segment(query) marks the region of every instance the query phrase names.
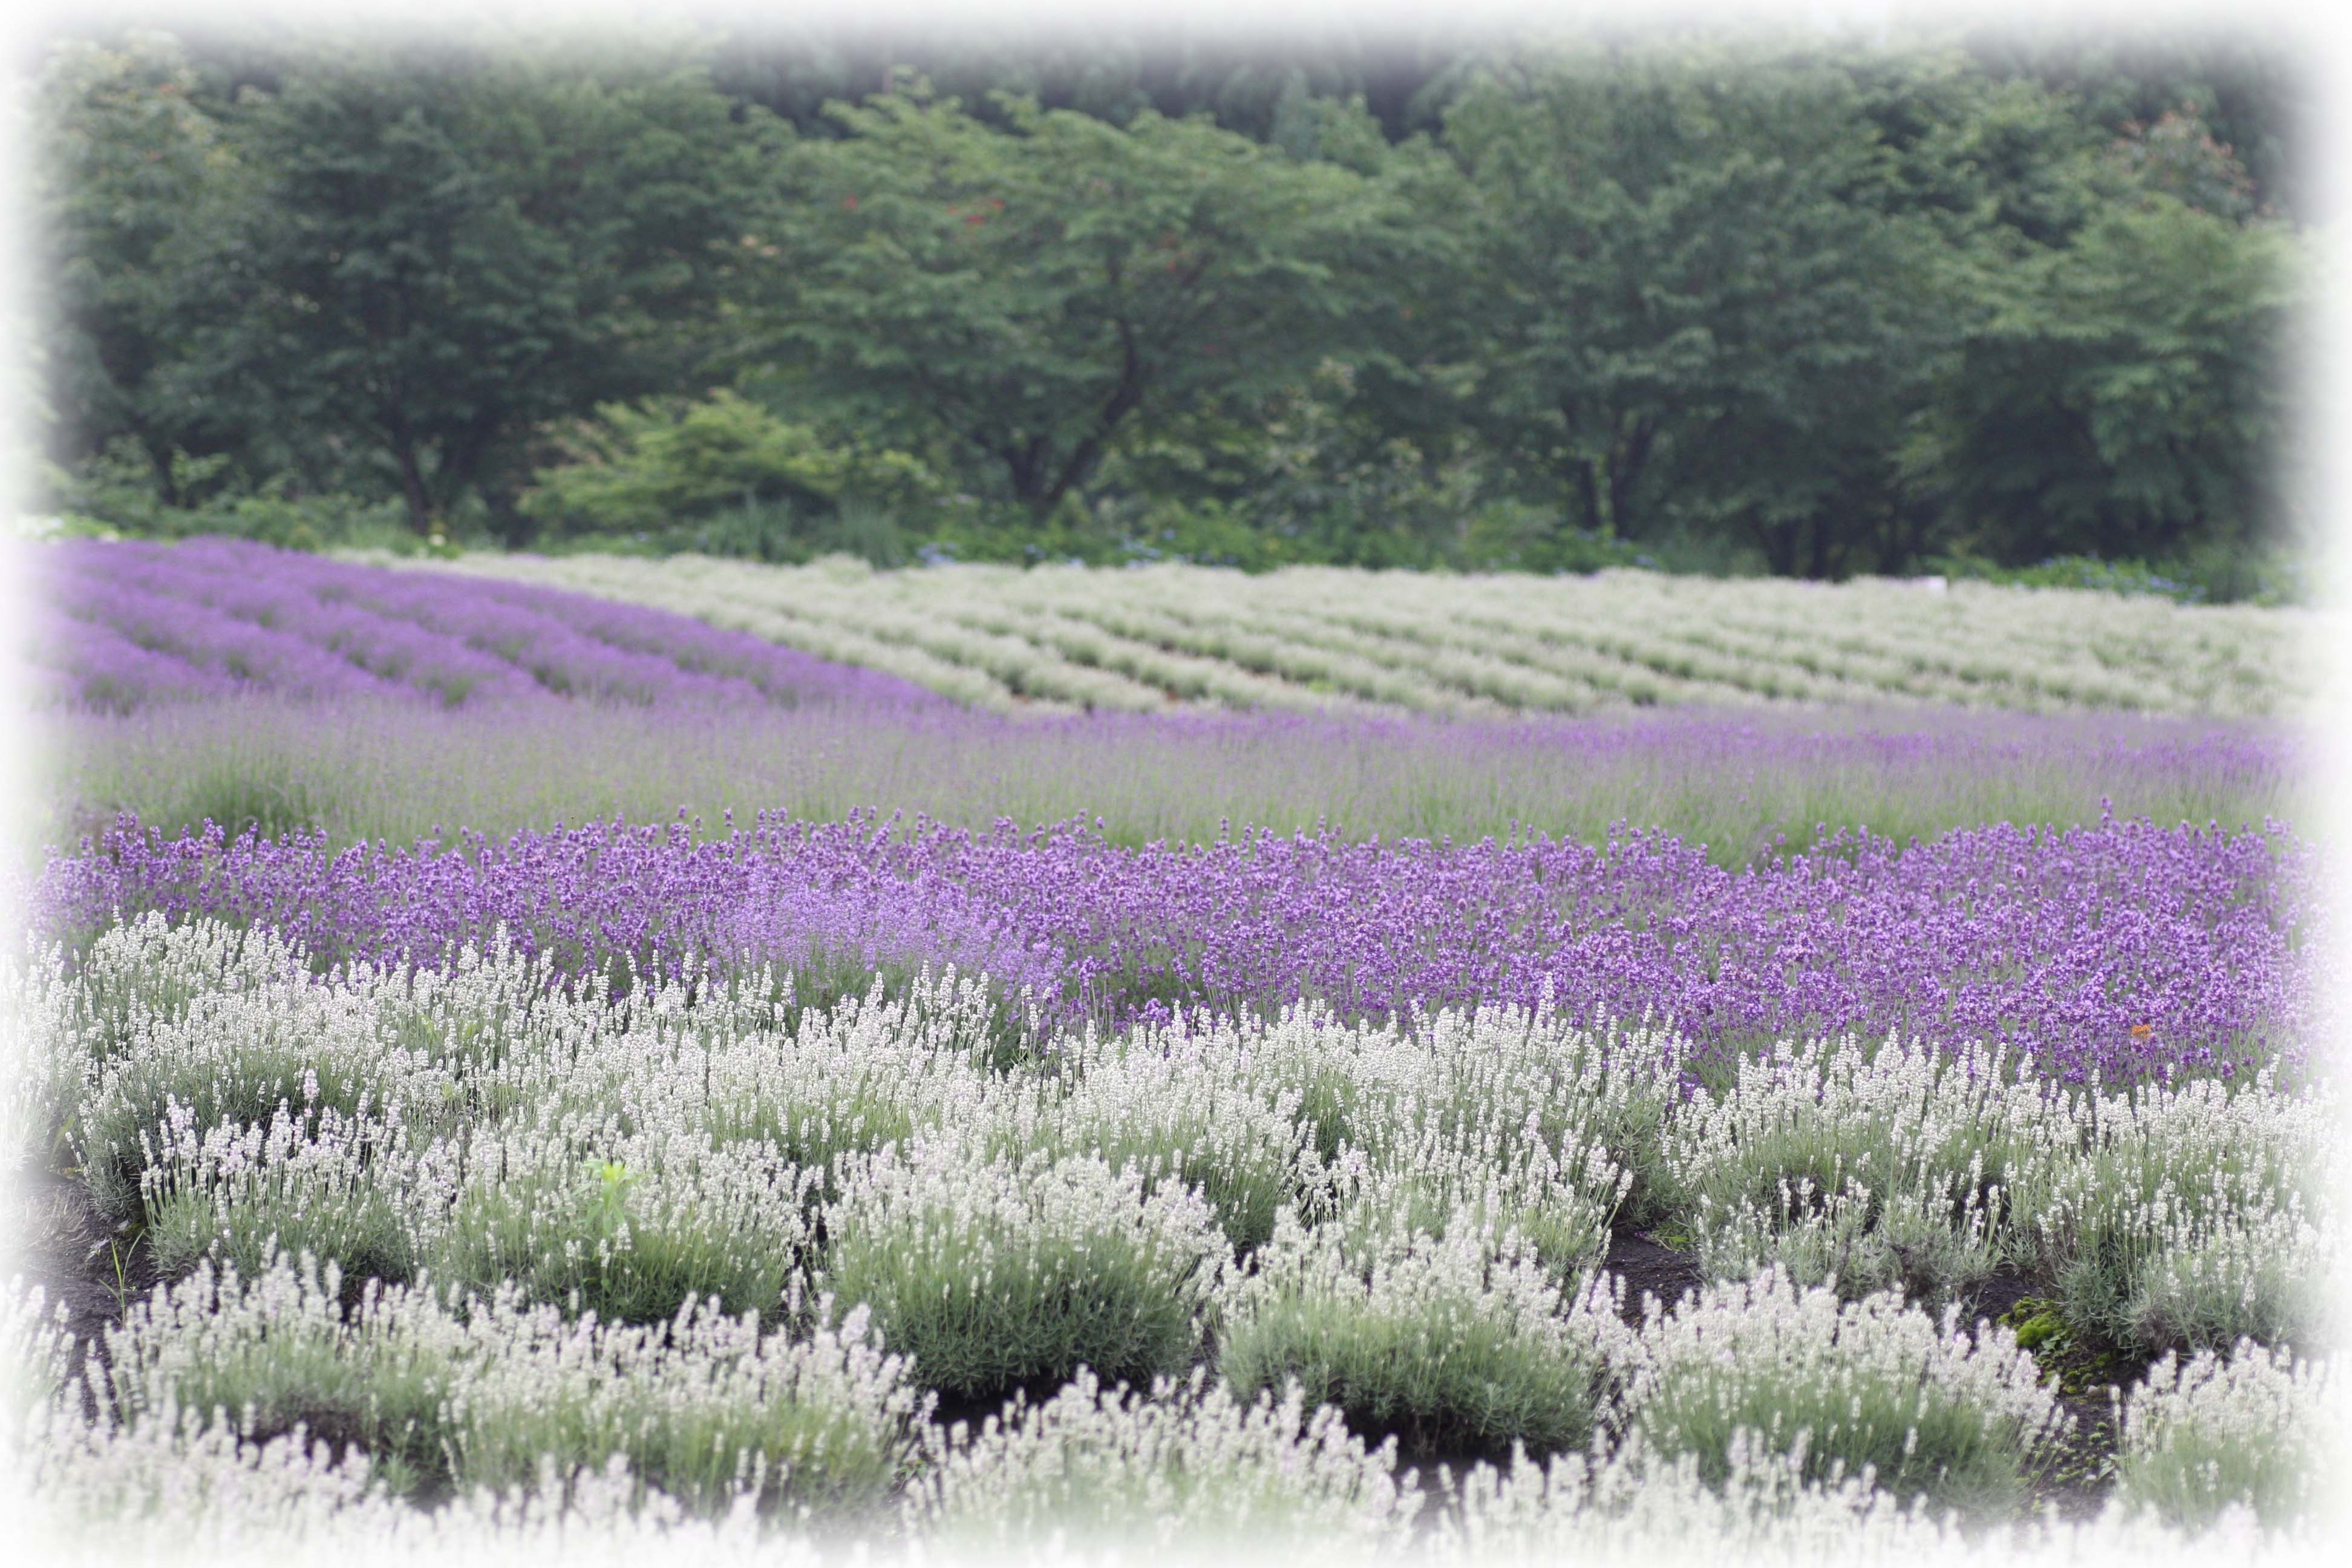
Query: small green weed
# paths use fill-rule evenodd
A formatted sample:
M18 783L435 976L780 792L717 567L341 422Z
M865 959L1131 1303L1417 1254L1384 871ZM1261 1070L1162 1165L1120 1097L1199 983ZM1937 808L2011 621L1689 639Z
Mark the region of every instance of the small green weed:
M2132 1369L2126 1357L2105 1339L2069 1321L2057 1300L2030 1297L2020 1300L1996 1321L2014 1331L2019 1347L2032 1354L2046 1385L2053 1385L2068 1398L2084 1398L2119 1381Z

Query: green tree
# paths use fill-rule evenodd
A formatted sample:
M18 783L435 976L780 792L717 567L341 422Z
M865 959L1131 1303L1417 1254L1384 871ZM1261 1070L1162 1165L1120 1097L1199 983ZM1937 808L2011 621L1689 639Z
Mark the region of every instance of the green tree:
M491 521L515 542L539 528L759 527L794 550L911 507L873 480L894 461L939 477L925 524L974 553L1116 553L1122 538L1258 564L1308 558L1404 563L1751 557L1780 572L1901 571L1947 550L2003 561L2242 550L2280 513L2284 347L2306 282L2292 212L2294 74L2259 49L1736 47L1685 37L1573 47L1218 47L802 38L719 51L635 36L620 54L477 34L438 49L299 45L268 27L58 47L37 91L43 400L63 478L52 500L163 531L317 522L394 500L415 527ZM885 91L911 57L967 98Z
M2283 445L2291 413L2284 360L2302 285L2295 240L2278 225L2234 223L2158 192L2127 207L2110 207L2066 246L1990 254L1978 286L1994 308L1973 330L1926 426L1914 462L1947 508L1964 547L2013 565L2065 553L2155 561L2208 542L2241 546L2263 541L2280 521Z
M649 400L638 405L610 404L563 433L560 444L565 461L546 471L520 502L525 513L549 521L593 530L622 531L667 529L736 506L782 503L814 510L833 509L846 500L904 506L933 494L937 483L920 463L905 454L875 449L864 442L832 440L807 425L788 421L724 389L700 401Z
M1496 84L1466 95L1447 116L1447 141L1465 170L1482 286L1465 298L1486 342L1479 394L1492 438L1531 477L1549 476L1573 525L1627 539L1650 539L1677 527L1745 533L1779 571L1837 571L1848 551L1832 525L1851 515L1857 491L1884 488L1902 388L1934 349L1926 268L1930 234L1890 207L1893 171L1851 75L1822 61L1713 56L1692 46L1655 45L1615 54L1569 53L1516 90Z
M1296 378L1340 336L1367 297L1383 248L1400 241L1403 207L1379 181L1328 161L1301 162L1208 123L1139 113L1126 128L1003 97L998 130L948 102L895 94L834 110L846 135L796 144L786 177L793 204L772 242L781 254L762 310L767 361L797 387L918 450L936 442L998 496L1041 519L1085 485L1130 421L1183 412L1211 398L1247 398Z
M134 34L109 46L74 39L59 46L46 64L36 96L36 234L50 295L40 325L52 451L69 463L123 438L135 444L164 499L184 504L179 478L192 471L174 454L211 456L236 447L245 433L230 410L185 394L185 321L207 228L232 196L238 172L218 125L195 102L195 74L169 37Z
M535 426L610 401L690 384L725 281L741 263L746 209L759 188L764 123L740 124L698 68L657 62L637 69L549 57L474 55L438 59L341 49L293 60L275 92L245 91L230 121L242 162L254 174L250 197L209 261L214 291L194 339L211 385L226 399L259 395L283 426L341 437L386 468L419 531L479 486L520 487L525 441Z
M2305 208L2309 163L2310 132L2322 106L2315 97L2324 79L2277 38L2252 29L2234 34L2215 30L2119 37L2110 29L1975 35L1967 45L1980 71L2000 81L2032 81L2067 101L2074 122L2102 139L2127 137L2182 110L2229 153L2258 208L2290 216Z
M1461 176L1451 157L1424 135L1391 147L1361 100L1320 100L1297 109L1299 155L1337 163L1382 184L1406 216L1381 247L1361 247L1349 261L1358 300L1339 344L1277 386L1244 395L1232 388L1198 399L1189 410L1133 424L1114 446L1101 471L1099 511L1165 543L1170 531L1143 520L1190 514L1192 531L1216 542L1215 556L1271 563L1288 557L1381 565L1421 565L1461 556L1475 510L1495 499L1505 472L1482 442L1466 398L1480 346L1466 331L1459 301L1481 286L1457 220L1464 205ZM1234 528L1255 528L1268 537L1246 551L1226 539Z
M1173 120L1208 112L1221 127L1290 151L1312 129L1315 102L1362 98L1381 133L1394 142L1435 126L1438 110L1465 64L1500 47L1472 47L1440 26L1420 39L1384 27L1374 37L1326 29L1312 38L1279 39L1172 34L1159 27L1091 29L1085 39L1047 32L1024 37L1018 29L924 29L850 37L819 20L797 23L779 18L749 37L730 39L716 69L724 89L783 116L803 134L829 135L836 130L826 105L862 100L910 70L993 122L992 93L1014 92L1048 110L1068 109L1122 126L1146 109Z

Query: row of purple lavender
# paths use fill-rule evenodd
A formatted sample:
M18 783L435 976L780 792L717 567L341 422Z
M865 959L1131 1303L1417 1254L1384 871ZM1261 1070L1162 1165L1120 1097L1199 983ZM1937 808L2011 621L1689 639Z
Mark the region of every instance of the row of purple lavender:
M69 542L35 552L30 586L40 617L33 645L48 701L121 711L173 700L257 693L328 700L405 696L453 707L577 697L653 707L719 703L847 703L867 708L939 707L940 699L898 679L833 663L746 634L721 630L682 616L552 590L450 575L400 573L228 540L203 539L178 543Z
M1244 834L1204 846L1121 848L1080 825L982 834L859 818L825 826L772 818L699 842L688 829L610 825L334 853L319 838L167 838L128 823L49 866L37 895L42 923L63 935L147 910L272 924L300 940L319 961L436 961L499 932L574 970L634 966L640 973L768 962L800 972L951 963L1032 991L1047 1017L1118 1024L1200 1006L1276 1008L1305 996L1360 1016L1450 1003L1552 1001L1577 1014L1669 1017L1710 1051L1735 1051L1793 1033L1900 1031L1947 1044L2000 1041L2043 1073L2075 1080L2299 1060L2325 1026L2323 869L2316 848L2280 827L2237 833L2112 819L2059 833L1992 825L1902 847L1880 837L1838 833L1767 869L1730 872L1674 837L1633 832L1596 847L1541 838L1462 844Z

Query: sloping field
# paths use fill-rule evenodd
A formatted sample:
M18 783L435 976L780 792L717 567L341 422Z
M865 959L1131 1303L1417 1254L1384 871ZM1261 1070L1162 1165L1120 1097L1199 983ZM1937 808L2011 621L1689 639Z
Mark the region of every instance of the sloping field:
M27 659L36 702L126 712L155 705L258 693L325 703L419 698L446 707L573 697L643 707L749 703L790 708L841 703L857 709L938 706L937 698L897 679L813 658L754 636L710 630L689 620L518 584L436 582L235 541L202 539L178 543L75 542L30 557L35 611L10 650Z
M849 664L889 672L976 707L1150 710L1181 705L1251 710L1369 710L1440 714L1580 713L1632 706L1780 703L1949 705L2037 711L2127 710L2200 717L2299 713L2315 692L2312 614L2242 606L2196 607L2106 594L1871 580L1832 585L1778 580L1720 581L1613 571L1590 577L1456 576L1300 567L1261 576L1173 564L1129 570L963 566L878 574L846 560L782 568L684 555L663 560L468 556L453 570L562 587L675 610Z

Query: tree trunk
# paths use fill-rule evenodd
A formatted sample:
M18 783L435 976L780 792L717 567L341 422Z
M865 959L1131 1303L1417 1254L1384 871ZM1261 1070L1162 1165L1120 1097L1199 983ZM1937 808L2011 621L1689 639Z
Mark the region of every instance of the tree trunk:
M1570 450L1566 473L1573 505L1581 510L1579 516L1571 521L1573 527L1596 532L1607 533L1600 480L1602 460L1574 452L1578 429L1579 405L1575 399L1564 395L1559 400L1558 411L1561 418L1563 439Z
M1590 458L1579 458L1574 461L1573 475L1577 498L1581 509L1580 528L1597 532L1605 532L1597 473L1598 465Z
M1039 500L1037 515L1042 519L1050 515L1065 495L1091 475L1117 428L1140 404L1146 380L1139 353L1129 328L1122 322L1120 331L1124 351L1121 379L1097 416L1095 426L1079 444Z
M432 518L429 499L424 481L415 442L403 428L394 431L392 446L412 526L420 536L429 536L432 531Z
M1045 486L1044 467L1048 455L1046 437L1038 435L1018 444L998 447L997 456L1005 463L1011 489L1015 499L1042 520L1047 510L1040 504L1039 497Z
M160 440L150 440L142 430L140 439L156 479L159 493L167 506L179 507L186 504L178 486L169 453Z
M1774 576L1791 577L1796 575L1796 542L1791 524L1768 524L1750 513L1743 518L1745 525L1766 558L1768 572Z
M1617 537L1634 538L1641 531L1628 526L1628 517L1633 509L1633 491L1645 468L1659 427L1656 420L1638 418L1617 451L1612 452L1608 489L1611 528Z

